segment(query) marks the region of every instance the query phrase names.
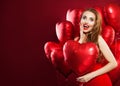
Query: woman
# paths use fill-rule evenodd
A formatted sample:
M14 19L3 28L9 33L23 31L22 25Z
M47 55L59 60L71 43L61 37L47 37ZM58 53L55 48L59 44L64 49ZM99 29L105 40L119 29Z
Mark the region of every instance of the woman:
M84 11L81 18L80 25L80 40L78 42L80 43L93 42L98 46L100 51L98 59L96 59L96 63L97 62L95 66L92 70L92 71L84 75L77 78L77 82L78 81L84 84L81 85L88 86L112 86L112 84L109 77L108 77L107 73L113 69L117 67L117 63L114 56L113 55L105 41L102 37L100 33L101 31L101 23L102 21L100 16L98 12L94 9L88 9ZM101 53L104 57L104 59L106 59L108 63L106 65L102 66L102 60Z

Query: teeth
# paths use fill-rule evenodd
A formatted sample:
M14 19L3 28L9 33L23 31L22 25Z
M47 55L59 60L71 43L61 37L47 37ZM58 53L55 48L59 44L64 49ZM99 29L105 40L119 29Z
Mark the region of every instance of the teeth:
M85 27L83 28L88 28L90 27L86 24L82 25Z

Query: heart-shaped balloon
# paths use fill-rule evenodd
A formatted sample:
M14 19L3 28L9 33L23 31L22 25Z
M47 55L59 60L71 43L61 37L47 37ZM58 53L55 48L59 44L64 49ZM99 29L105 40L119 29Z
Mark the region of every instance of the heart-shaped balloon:
M66 42L63 47L63 53L65 57L65 59L68 63L72 70L78 75L82 75L88 72L89 72L96 62L97 56L98 58L98 53L99 51L97 46L93 43L89 42L90 43L85 43L81 44L75 41L70 40Z
M71 22L72 22L72 23L74 27L74 37L75 37L79 36L80 28L80 23L79 25L80 21L80 18L83 11L83 9L68 9L66 15L66 20L67 20Z
M73 35L74 29L72 23L69 21L64 21L56 23L56 34L58 38L58 39L62 45L63 44L66 42L66 41L71 39L72 40L73 39Z
M44 50L47 58L50 60L51 58L51 51L52 53L55 49L59 49L63 47L62 46L54 42L46 42L44 46Z
M115 32L113 28L111 26L107 25L102 29L102 36L106 42L109 46L114 42L115 36Z
M115 43L111 45L111 49L116 59L118 64L117 68L116 68L113 70L109 72L109 75L113 83L115 84L115 83L119 78L120 80L120 40L116 40L118 41L115 41Z
M112 26L115 30L116 32L120 32L120 15L119 17L120 11L120 6L117 4L109 4L104 7L104 12L105 18L108 24Z
M62 48L58 49L55 49L51 54L51 59L52 63L60 73L62 73L65 77L69 77L68 76L71 72L71 70L68 64L64 59Z
M56 69L66 77L71 73L70 66L69 68L68 64L64 59L62 47L61 45L54 42L47 42L44 47L44 50L47 57Z

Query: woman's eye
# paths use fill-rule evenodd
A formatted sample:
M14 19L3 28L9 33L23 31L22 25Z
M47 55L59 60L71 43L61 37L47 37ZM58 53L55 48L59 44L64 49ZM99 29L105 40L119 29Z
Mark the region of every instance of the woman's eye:
M83 19L86 19L86 16L83 16Z
M94 19L92 18L90 18L90 21L94 21Z

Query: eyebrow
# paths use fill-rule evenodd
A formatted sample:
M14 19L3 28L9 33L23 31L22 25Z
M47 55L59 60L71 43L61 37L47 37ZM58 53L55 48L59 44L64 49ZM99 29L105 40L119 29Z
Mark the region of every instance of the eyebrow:
M82 18L87 17L86 15L83 15ZM91 17L89 18L95 20L95 18L93 17Z
M84 17L86 17L86 15L81 16Z

